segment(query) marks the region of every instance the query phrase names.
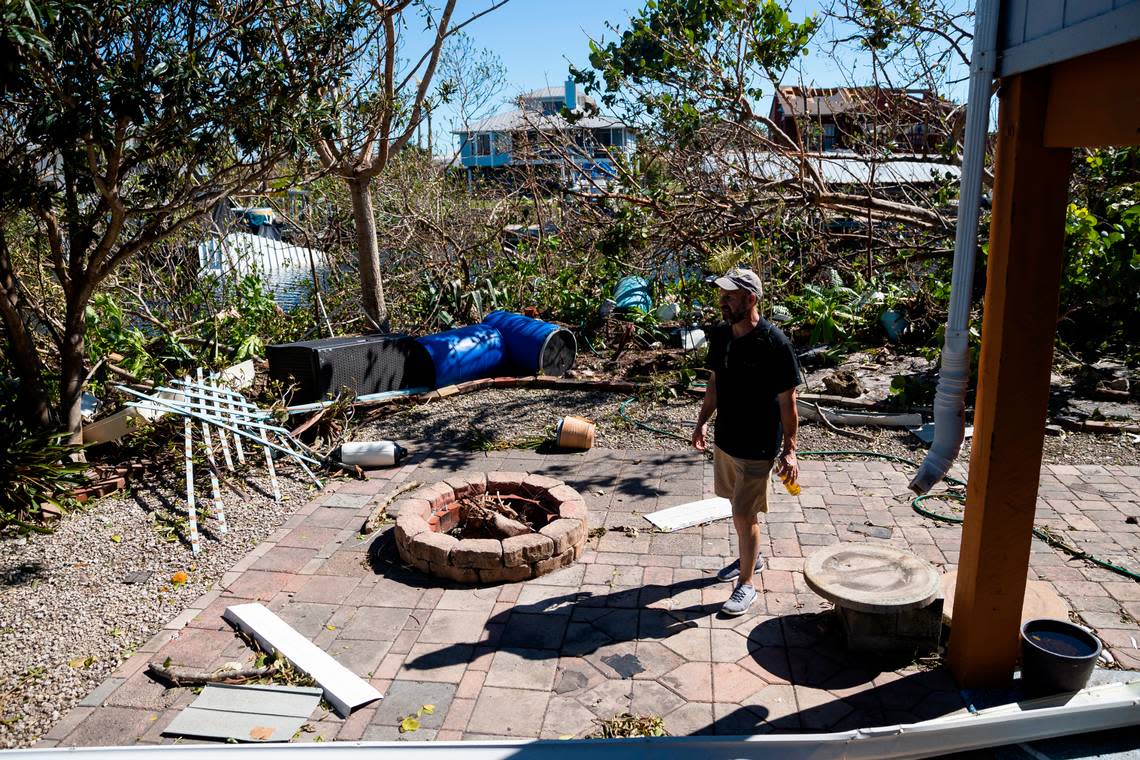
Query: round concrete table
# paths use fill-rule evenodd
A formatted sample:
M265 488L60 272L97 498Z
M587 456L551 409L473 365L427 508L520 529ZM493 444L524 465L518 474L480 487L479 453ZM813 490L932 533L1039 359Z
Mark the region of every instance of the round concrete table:
M909 552L889 546L846 543L829 546L807 558L804 567L805 580L811 589L838 607L867 613L888 614L926 607L939 596L939 574L931 563Z

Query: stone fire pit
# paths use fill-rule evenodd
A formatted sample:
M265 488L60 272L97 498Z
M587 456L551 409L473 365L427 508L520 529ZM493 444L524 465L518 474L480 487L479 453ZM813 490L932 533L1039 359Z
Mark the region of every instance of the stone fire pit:
M402 560L431 575L467 583L515 582L537 577L573 563L580 555L587 536L588 514L583 500L576 490L553 478L519 472L497 472L459 477L417 489L396 504L395 539ZM512 513L520 519L508 519Z

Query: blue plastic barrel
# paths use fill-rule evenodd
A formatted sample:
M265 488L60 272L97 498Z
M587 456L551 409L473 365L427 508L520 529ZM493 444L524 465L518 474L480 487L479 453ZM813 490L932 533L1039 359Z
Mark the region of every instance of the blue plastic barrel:
M647 312L652 308L652 299L650 294L648 281L639 276L627 276L618 281L615 291L614 299L618 309L637 309Z
M428 351L435 369L435 387L441 387L495 375L500 372L505 359L503 340L499 331L493 327L485 324L475 324L415 339Z
M557 325L528 317L521 314L500 310L491 312L484 318L483 322L499 330L503 338L507 360L512 370L521 375L538 375L561 376L572 367L576 353L576 340L570 331Z

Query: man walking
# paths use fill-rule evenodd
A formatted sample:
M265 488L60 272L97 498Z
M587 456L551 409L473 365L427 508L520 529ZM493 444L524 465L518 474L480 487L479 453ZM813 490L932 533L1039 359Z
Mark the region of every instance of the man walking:
M764 562L759 553L759 514L767 512L768 479L774 463L777 476L798 480L798 466L795 455L798 424L795 396L800 374L792 345L780 330L759 316L757 305L763 289L759 277L751 270L735 268L714 281L720 289L720 308L725 321L711 331L706 365L711 374L692 440L694 448L705 451L708 421L716 410L714 458L714 489L717 496L730 499L740 558L718 572L718 579L738 582L721 612L734 617L746 613L756 597L752 576L763 569Z

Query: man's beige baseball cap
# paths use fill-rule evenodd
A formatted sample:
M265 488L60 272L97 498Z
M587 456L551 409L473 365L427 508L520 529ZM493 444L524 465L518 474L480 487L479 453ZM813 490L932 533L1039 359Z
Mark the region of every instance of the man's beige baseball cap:
M748 269L737 267L728 270L724 276L716 278L713 281L717 286L725 290L744 290L752 293L759 299L762 295L763 289L761 280L756 273Z

